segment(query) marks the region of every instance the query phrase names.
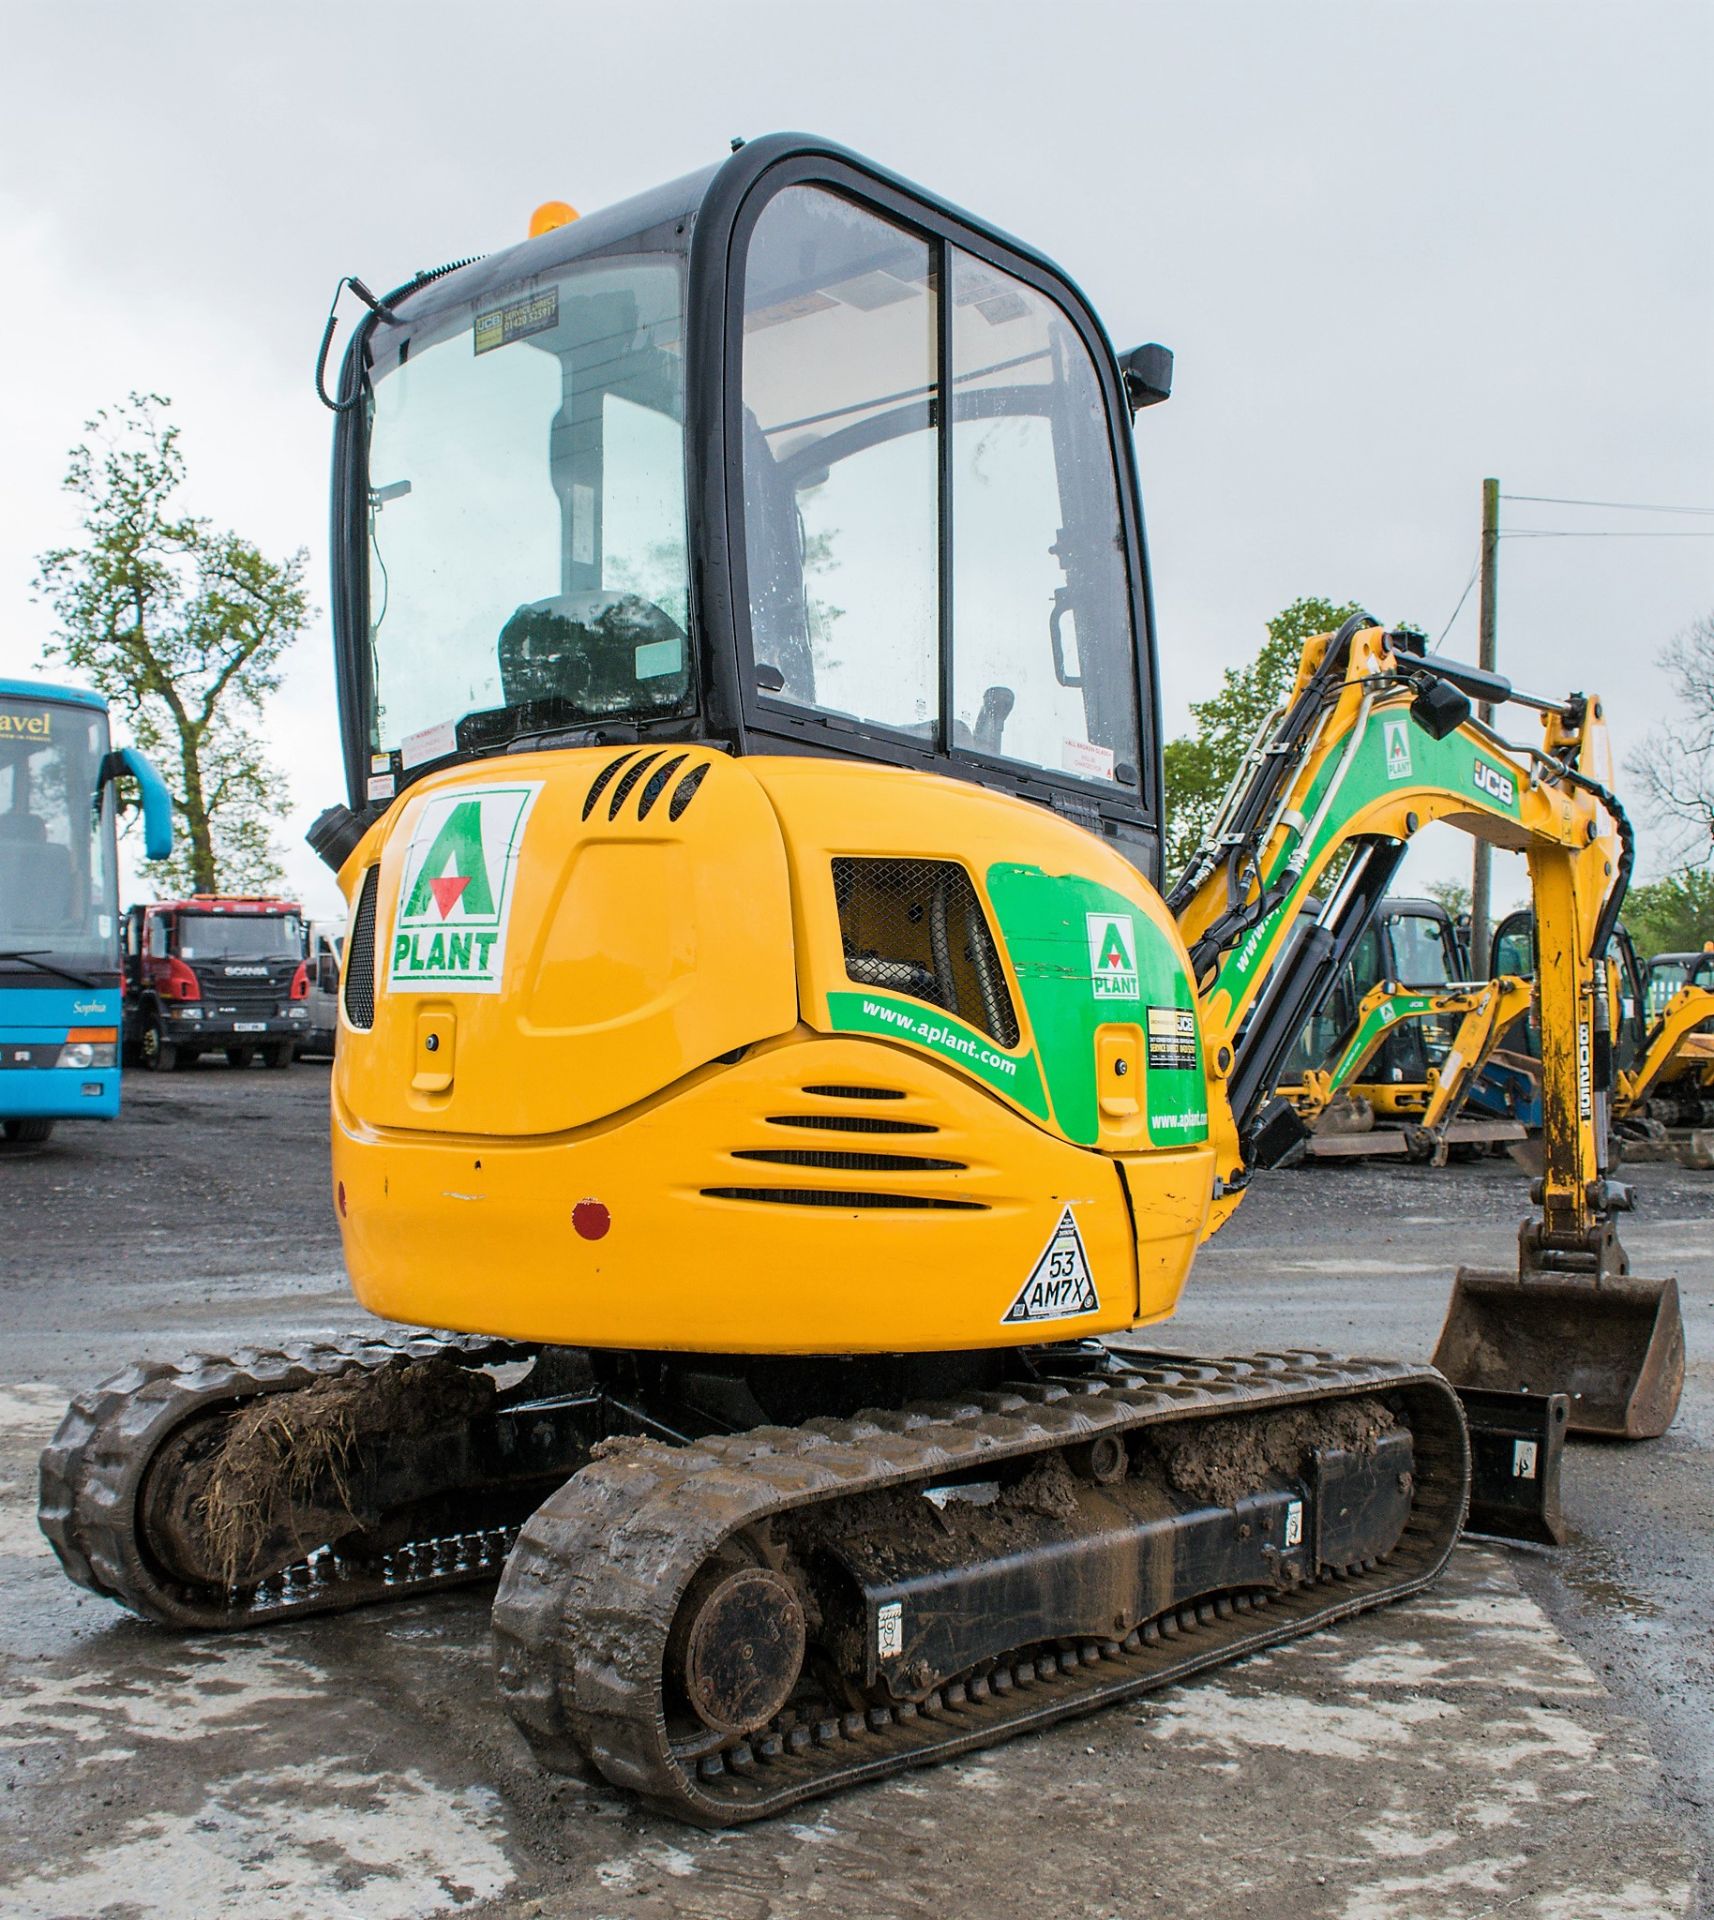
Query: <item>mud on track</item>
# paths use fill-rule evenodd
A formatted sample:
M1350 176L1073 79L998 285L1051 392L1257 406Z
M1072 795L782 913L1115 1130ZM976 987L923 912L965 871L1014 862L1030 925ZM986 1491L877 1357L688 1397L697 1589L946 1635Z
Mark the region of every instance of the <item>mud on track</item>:
M150 1629L63 1582L32 1523L33 1458L68 1389L141 1354L362 1325L344 1293L326 1189L324 1068L241 1075L213 1066L129 1084L125 1119L0 1163L0 1912L22 1916L651 1916L1213 1916L1533 1916L1553 1920L1707 1913L1693 1889L1714 1818L1707 1717L1714 1520L1710 1460L1714 1186L1664 1167L1639 1170L1645 1208L1625 1236L1641 1272L1670 1261L1685 1287L1692 1381L1680 1427L1654 1448L1574 1448L1565 1504L1586 1538L1560 1557L1467 1544L1436 1592L1158 1697L731 1835L699 1834L643 1814L601 1784L541 1775L494 1703L483 1595L455 1594L218 1640ZM1332 1168L1269 1180L1209 1251L1165 1345L1245 1347L1288 1338L1413 1357L1427 1353L1456 1260L1499 1261L1523 1204L1522 1178L1498 1166L1456 1170Z

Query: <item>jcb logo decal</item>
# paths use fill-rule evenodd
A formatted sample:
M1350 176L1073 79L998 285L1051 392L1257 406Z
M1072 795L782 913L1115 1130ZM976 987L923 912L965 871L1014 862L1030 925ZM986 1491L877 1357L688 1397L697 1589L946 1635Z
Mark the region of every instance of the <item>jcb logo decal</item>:
M1474 763L1472 778L1473 785L1501 805L1509 807L1514 804L1516 797L1515 784L1511 777L1478 758Z

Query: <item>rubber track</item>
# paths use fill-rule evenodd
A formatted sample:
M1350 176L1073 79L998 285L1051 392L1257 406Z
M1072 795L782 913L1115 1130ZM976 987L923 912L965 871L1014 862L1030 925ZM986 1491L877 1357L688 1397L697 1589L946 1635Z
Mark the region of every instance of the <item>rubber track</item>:
M1304 1352L1146 1366L1073 1386L1037 1386L790 1428L764 1428L679 1449L645 1441L589 1463L526 1522L507 1562L493 1614L498 1682L508 1708L544 1764L568 1772L591 1760L605 1777L681 1819L719 1827L775 1813L797 1802L1006 1739L1421 1590L1443 1568L1463 1521L1469 1482L1468 1445L1457 1397L1434 1370ZM781 1727L696 1762L673 1752L661 1697L664 1647L680 1599L698 1565L736 1530L800 1507L913 1481L925 1482L1097 1436L1190 1418L1256 1412L1377 1392L1401 1395L1417 1458L1412 1512L1393 1554L1344 1578L1279 1593L1260 1612L1212 1605L1183 1609L1155 1635L1020 1669L1007 1689L949 1685L920 1707L879 1707L808 1727Z
M156 1450L183 1422L215 1407L294 1390L358 1370L375 1373L413 1361L446 1356L473 1367L528 1357L535 1349L484 1337L428 1333L410 1336L295 1343L277 1350L243 1349L229 1356L196 1355L169 1362L138 1362L73 1400L40 1461L39 1522L71 1580L150 1619L179 1628L235 1630L288 1615L330 1611L493 1577L511 1542L512 1530L490 1529L409 1543L377 1561L355 1561L325 1546L251 1593L187 1587L162 1571L137 1533L139 1494Z

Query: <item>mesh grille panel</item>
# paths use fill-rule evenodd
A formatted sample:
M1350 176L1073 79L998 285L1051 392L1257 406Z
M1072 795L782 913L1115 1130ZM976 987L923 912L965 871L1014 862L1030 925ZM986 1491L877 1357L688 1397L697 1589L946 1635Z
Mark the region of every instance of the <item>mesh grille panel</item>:
M948 1199L932 1196L891 1194L871 1192L847 1192L807 1188L776 1189L731 1187L702 1189L705 1197L793 1206L848 1209L897 1210L986 1210L983 1203Z
M378 865L373 865L366 871L351 929L342 1002L347 1019L354 1028L368 1031L373 1025L375 1006L375 926L378 885Z
M897 1135L934 1134L938 1129L930 1123L900 1120L868 1115L810 1114L769 1116L769 1124L775 1126L844 1132Z
M992 935L967 871L955 861L840 858L832 863L847 974L854 982L907 994L941 1008L1008 1048L1018 1045L1019 1027Z

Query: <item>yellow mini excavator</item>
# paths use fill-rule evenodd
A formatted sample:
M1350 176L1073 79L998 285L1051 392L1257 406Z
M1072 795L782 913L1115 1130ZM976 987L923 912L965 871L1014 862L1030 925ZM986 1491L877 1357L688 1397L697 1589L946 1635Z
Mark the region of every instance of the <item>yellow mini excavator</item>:
M1302 1119L1311 1123L1324 1113L1341 1092L1362 1084L1365 1071L1393 1033L1415 1021L1452 1029L1443 1058L1428 1067L1420 1092L1424 1101L1400 1136L1409 1139L1418 1156L1444 1162L1446 1147L1444 1131L1503 1034L1528 1011L1534 993L1530 982L1512 975L1489 981L1449 984L1433 988L1408 988L1394 981L1380 981L1361 998L1350 1029L1325 1068L1309 1068L1279 1090Z
M356 1295L396 1332L137 1366L76 1401L42 1462L42 1523L72 1578L168 1626L231 1629L493 1577L499 1691L545 1764L599 1772L690 1821L725 1825L1045 1725L1424 1588L1442 1568L1473 1497L1522 1508L1542 1462L1531 1420L1657 1434L1672 1416L1683 1359L1673 1286L1629 1279L1611 1219L1629 1197L1608 1175L1602 957L1632 861L1597 698L1538 699L1535 738L1516 746L1471 717L1470 700L1523 697L1362 617L1311 643L1199 856L1163 893L1156 652L1130 416L1169 392L1172 356L1156 345L1118 356L1077 288L1041 254L904 180L818 139L772 135L694 176L366 301L333 395L336 666L350 796L312 834L352 903L332 1097L332 1198ZM1538 918L1547 1154L1517 1273L1465 1282L1447 1338L1486 1316L1449 1382L1430 1366L1291 1351L1198 1361L1110 1349L1101 1338L1170 1317L1200 1245L1302 1132L1276 1088L1284 1056L1376 909L1412 833L1439 818L1529 855ZM1350 856L1304 933L1287 934L1339 853Z

